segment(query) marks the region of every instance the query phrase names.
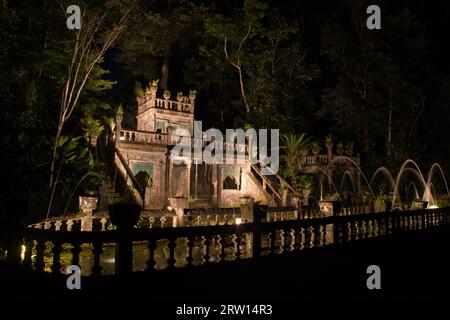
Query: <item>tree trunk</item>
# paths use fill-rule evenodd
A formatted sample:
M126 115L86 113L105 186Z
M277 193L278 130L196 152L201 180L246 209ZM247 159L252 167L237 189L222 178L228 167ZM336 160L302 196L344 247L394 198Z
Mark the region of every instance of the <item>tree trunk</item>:
M239 67L238 70L240 85L241 95L246 109L247 119L250 112L250 107L247 101L246 97L244 84L243 80L243 76L241 67Z
M160 83L161 89L166 90L167 90L168 86L169 65L170 60L170 56L169 55L165 55L167 56L164 56L161 69L161 81Z

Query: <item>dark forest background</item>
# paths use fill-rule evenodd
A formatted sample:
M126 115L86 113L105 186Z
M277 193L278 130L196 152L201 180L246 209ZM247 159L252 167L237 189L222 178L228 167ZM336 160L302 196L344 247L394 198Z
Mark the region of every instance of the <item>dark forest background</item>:
M146 89L150 81L159 79L159 96L165 88L173 92L197 90L196 118L204 121L204 127L231 128L279 128L282 133L305 133L323 146L323 138L331 133L335 142L354 143L355 153L360 153L363 170L370 173L382 164L395 172L407 158L415 159L426 171L433 162L440 162L447 170L450 166L449 156L450 54L450 3L446 1L376 1L381 8L381 30L368 30L366 9L372 2L358 0L248 1L155 1L137 1L131 22L95 67L71 117L64 126L56 158L56 167L59 173L51 213L61 213L76 185L85 174L92 171L102 174L95 151L88 145L91 135L106 134L119 105L125 110L124 127L133 127L136 110L136 93ZM73 31L67 29L64 9L69 3L54 1L4 1L0 5L0 124L1 182L0 203L2 215L13 207L30 216L46 214L50 196L49 176L61 99L74 41ZM81 1L80 6L105 17L105 23L97 34L99 42L120 13L131 5L129 0ZM78 192L92 189L96 179L86 179Z

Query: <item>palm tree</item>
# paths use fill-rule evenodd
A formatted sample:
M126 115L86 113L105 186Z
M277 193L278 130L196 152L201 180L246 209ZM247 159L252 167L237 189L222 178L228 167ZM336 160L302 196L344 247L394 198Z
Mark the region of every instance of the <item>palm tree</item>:
M284 172L286 176L289 180L291 184L295 189L296 186L296 177L298 173L302 166L301 162L300 151L309 148L311 144L309 141L311 137L305 137L305 133L298 135L291 133L287 134L283 134L281 137L282 143L281 149L285 150L285 154L284 157L286 161L286 167Z

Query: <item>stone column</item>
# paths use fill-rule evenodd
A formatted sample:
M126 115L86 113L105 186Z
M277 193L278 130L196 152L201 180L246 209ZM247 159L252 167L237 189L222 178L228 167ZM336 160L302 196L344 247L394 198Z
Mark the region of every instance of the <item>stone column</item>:
M83 215L83 217L81 223L81 231L92 231L93 210L97 207L98 198L96 197L81 197L80 195L79 200L79 207Z
M179 226L183 226L184 224L184 209L188 208L188 199L186 198L171 197L169 200L170 205L175 211L177 218L177 225Z
M186 198L189 199L190 193L190 177L191 161L188 161L186 164L186 172L187 170L186 177Z
M167 198L170 198L173 194L173 182L172 184L173 178L173 164L170 155L170 151L167 155L166 161L167 165L166 174Z
M212 167L212 171L211 176L212 174L212 180L211 178L213 188L212 201L212 206L214 207L218 207L218 179L217 175L218 173L216 164L213 164Z
M116 117L116 126L115 143L118 144L116 143L120 142L121 124L123 119L123 115L117 114Z
M244 223L245 222L253 222L254 220L253 211L253 207L254 201L253 197L240 197L240 205L241 217Z

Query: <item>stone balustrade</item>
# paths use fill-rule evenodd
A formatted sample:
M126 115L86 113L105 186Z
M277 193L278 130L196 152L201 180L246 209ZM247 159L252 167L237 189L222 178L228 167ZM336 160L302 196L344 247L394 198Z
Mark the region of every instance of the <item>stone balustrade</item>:
M319 154L317 155L308 155L304 156L303 161L304 162L302 162L304 166L326 166L329 162L328 155L324 154ZM359 157L351 157L347 156L333 155L333 161L338 162L339 162L341 158L342 160L350 158L352 160L358 165L359 165L360 159L359 161Z
M91 270L93 275L102 275L101 257L106 244L126 242L144 244L148 252L148 259L146 263L146 269L149 273L161 268L168 269L213 263L222 263L268 255L276 255L307 250L320 247L410 231L435 228L450 223L450 212L449 208L333 216L321 218L286 220L267 222L267 215L276 213L275 209L267 212L267 207L254 206L254 221L249 223L195 227L163 228L120 230L104 232L70 232L25 228L19 232L18 241L25 246L25 250L22 265L25 270L43 271L48 270L58 275L62 268L61 258L62 246L70 243L71 264L79 264L82 244L90 244L93 264ZM119 257L123 256L134 258L132 254L120 255L115 261L116 266L121 264L132 266L132 261L125 261ZM51 264L47 269L44 255L51 254ZM119 268L119 273L132 272L131 268ZM167 252L167 256L155 255L156 250ZM51 251L47 248L51 242Z
M163 133L150 132L133 130L122 129L120 132L120 136L119 140L122 142L146 143L165 145L169 144L168 143L168 135ZM114 132L114 139L116 138Z
M156 97L154 107L157 108L176 111L181 112L186 112L191 113L192 111L192 104L190 103L176 101L172 100L168 100L157 98Z

